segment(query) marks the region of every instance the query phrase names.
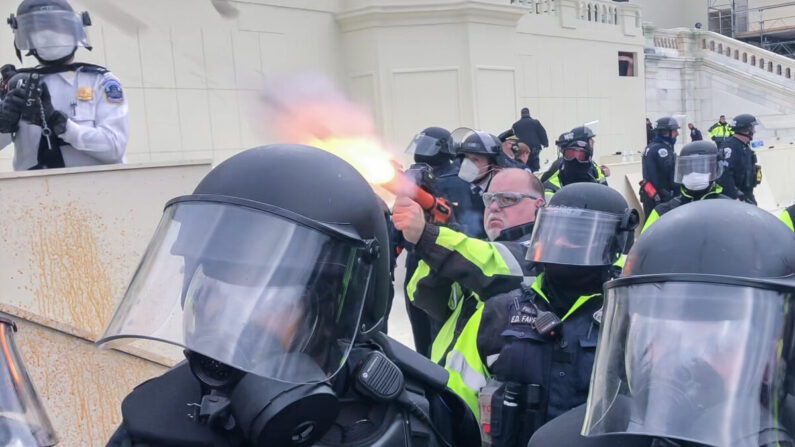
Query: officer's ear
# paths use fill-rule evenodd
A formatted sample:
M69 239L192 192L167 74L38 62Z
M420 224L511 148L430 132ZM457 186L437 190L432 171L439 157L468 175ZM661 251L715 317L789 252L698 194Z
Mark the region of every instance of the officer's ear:
M536 201L536 207L534 215L536 219L537 218L539 211L546 206L546 202L544 197L539 197Z

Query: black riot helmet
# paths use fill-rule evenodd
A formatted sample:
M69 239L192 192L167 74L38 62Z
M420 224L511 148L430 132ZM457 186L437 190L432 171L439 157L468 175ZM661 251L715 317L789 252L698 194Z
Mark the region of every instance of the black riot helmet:
M413 154L415 163L426 163L432 166L435 166L454 159L456 154L455 147L451 134L448 130L440 127L428 127L414 137L412 141L405 151Z
M578 266L608 266L616 262L626 247L631 233L639 223L639 217L637 211L629 207L626 201L620 193L604 185L593 183L574 183L565 186L553 195L546 208L539 210L526 259L539 263Z
M656 124L654 129L657 134L664 136L672 131L677 130L680 128L678 121L674 117L670 116L666 116L661 118L656 121Z
M685 185L688 190L694 190L687 185L696 184L708 185L720 177L723 171L723 151L719 150L714 142L705 140L701 140L685 144L676 158L674 176L674 182ZM696 190L703 189L698 187Z
M456 129L452 132L453 139L456 144L456 155L463 160L457 176L469 183L479 182L495 170L501 168L523 168L524 164L507 156L502 149L502 142L494 135L485 132L464 127ZM487 158L489 165L485 171L475 166L471 161L466 159L467 154L479 155Z
M456 151L457 155L462 156L465 154L473 154L482 155L494 159L502 152L502 146L500 140L495 136L486 132L465 128L459 128L452 132L453 137L457 144Z
M389 289L389 261L386 222L375 194L362 176L348 163L330 153L307 146L281 144L255 148L233 156L209 172L191 195L175 198L166 205L163 218L124 297L99 342L146 338L170 343L248 373L292 383L308 383L326 381L340 370L355 339L378 330L384 323Z
M755 126L760 124L754 115L748 114L741 114L734 117L731 123L732 130L736 133L745 134L749 134L752 136L755 131Z
M578 126L565 133L561 134L559 138L555 143L559 149L561 155L566 161L576 160L585 163L590 163L593 156L593 150L592 139L596 136L591 128L587 126Z
M771 214L754 206L728 199L693 202L665 214L636 241L627 258L622 278L606 283L604 318L595 360L583 433L587 435L622 434L640 435L712 446L775 444L795 432L791 419L780 417L784 396L792 390L795 316L791 310L795 283L795 235Z
M14 42L17 55L21 62L21 51L27 51L44 63L54 64L64 62L70 59L79 45L91 51L92 48L85 33L84 27L92 24L88 12L76 13L66 0L23 0L17 10L16 16L12 13L7 21L14 33Z

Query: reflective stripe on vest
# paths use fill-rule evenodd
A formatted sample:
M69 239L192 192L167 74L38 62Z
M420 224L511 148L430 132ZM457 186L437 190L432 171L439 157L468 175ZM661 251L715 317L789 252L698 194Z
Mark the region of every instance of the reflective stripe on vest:
M448 386L455 393L462 398L477 418L479 413L478 406L478 393L485 384L490 375L486 367L481 361L477 346L477 335L481 320L483 307L483 302L478 302L477 308L467 323L456 341L454 346L447 356L445 368L449 373Z
M416 292L419 281L427 277L430 273L430 267L424 261L420 260L415 270L406 287L406 291L410 302L414 302Z
M785 209L781 214L779 217L782 222L791 230L795 231L795 229L793 225L793 220L791 215L789 209Z
M451 251L454 251L479 268L485 276L503 275L516 276L523 276L521 267L518 274L514 273L508 265L509 260L515 260L515 257L506 249L503 251L493 243L469 237L462 233L457 232L445 227L439 227L439 233L436 240L436 244Z
M452 314L444 323L442 327L437 334L432 343L430 359L435 363L440 364L443 355L454 341L455 335L455 329L463 307L463 299L456 298L452 298L457 301ZM460 288L456 288L455 284L451 293L451 299L458 291L460 294Z

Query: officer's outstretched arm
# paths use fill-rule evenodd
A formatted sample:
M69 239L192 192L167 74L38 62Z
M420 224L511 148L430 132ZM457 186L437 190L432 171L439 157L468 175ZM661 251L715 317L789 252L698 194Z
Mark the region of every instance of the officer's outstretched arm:
M103 96L97 99L97 104L93 121L84 122L71 118L67 121L66 132L59 136L76 149L81 151L103 163L114 163L121 162L125 152L128 139L129 128L128 117L128 107L126 99L117 80L109 74L106 74L97 94ZM105 92L108 88L111 92Z
M436 275L459 284L464 288L473 291L483 299L518 288L525 276L531 275L532 265L524 260L526 248L518 242L489 242L473 238L445 227L426 225L421 237L416 246L416 252L424 262Z

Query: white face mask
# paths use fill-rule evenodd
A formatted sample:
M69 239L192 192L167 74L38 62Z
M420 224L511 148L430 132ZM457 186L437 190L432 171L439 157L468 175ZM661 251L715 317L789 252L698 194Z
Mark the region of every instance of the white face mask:
M704 173L693 172L685 175L682 178L682 183L685 188L691 191L700 191L705 190L709 187L710 183L710 174Z
M46 61L55 61L66 57L75 51L76 47L76 43L74 37L70 35L47 30L42 30L31 35L31 41L40 59Z
M476 164L466 157L464 159L461 164L458 175L461 179L469 183L473 183L480 175L480 171Z

